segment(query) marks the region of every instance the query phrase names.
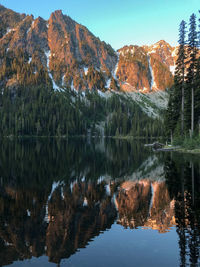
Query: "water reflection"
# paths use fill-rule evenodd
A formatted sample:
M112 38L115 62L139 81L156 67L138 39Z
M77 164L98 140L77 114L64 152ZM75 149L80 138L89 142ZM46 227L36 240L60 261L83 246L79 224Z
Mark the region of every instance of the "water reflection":
M150 228L158 230L160 233L164 233L168 231L175 223L174 212L174 200L170 200L168 189L166 183L161 181L152 182L149 180L142 180L138 182L127 181L122 184L119 191L118 196L116 200L119 213L118 223L126 227L135 228L141 226L145 228Z
M141 227L145 229L153 229L166 234L175 226L179 238L180 266L198 266L200 242L200 200L199 159L175 154L158 154L152 153L141 144L132 142L107 140L94 143L79 140L65 141L48 140L42 141L26 141L0 142L0 265L8 265L16 261L47 255L50 262L58 263L76 253L80 248L84 248L101 233L109 229L115 222L125 228L134 229Z

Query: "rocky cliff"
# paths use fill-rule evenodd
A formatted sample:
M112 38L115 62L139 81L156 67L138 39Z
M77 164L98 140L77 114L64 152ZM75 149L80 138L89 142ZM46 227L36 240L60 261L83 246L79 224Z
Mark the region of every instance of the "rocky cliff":
M117 69L116 74L120 82L122 90L127 91L139 91L144 93L153 91L164 90L171 87L173 84L173 78L175 67L176 56L177 48L171 46L165 41L162 40L151 46L126 46L118 50L119 56L119 60Z
M25 72L25 76L33 76L32 80L37 79L37 74L43 65L47 77L45 80L50 80L54 89L58 90L65 87L78 90L93 89L98 89L104 91L109 89L133 92L137 91L145 93L166 89L171 87L173 83L173 78L176 56L176 48L172 47L163 40L151 46L126 46L115 52L112 47L93 35L87 28L77 23L68 16L63 14L61 10L54 11L47 21L39 17L35 19L32 15L19 14L0 5L0 54L1 86L8 86L15 84L20 84L21 72ZM23 64L20 65L20 70L14 72L14 67L17 63L13 60L18 54L19 49L24 52L23 59ZM26 84L28 79L24 78L23 84Z

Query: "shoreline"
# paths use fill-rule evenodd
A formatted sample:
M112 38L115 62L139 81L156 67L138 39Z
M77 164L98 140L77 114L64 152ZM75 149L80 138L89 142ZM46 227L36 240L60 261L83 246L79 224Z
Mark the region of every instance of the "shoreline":
M187 149L180 147L174 147L170 146L172 147L166 147L159 149L158 149L154 151L169 152L177 152L187 154L200 154L200 148L191 149Z

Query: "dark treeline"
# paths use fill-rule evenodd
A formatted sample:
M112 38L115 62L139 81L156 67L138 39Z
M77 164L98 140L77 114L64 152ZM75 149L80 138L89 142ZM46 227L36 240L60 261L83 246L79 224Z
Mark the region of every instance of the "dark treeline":
M200 43L200 32L199 34L200 26L197 22L196 15L192 14L189 21L188 30L187 27L187 23L184 21L181 22L179 30L179 44L177 57L175 74L174 81L174 85L170 93L170 97L167 111L166 116L166 126L168 135L175 136L189 136L191 137L198 134L200 127L200 55L199 51ZM200 22L200 18L198 21Z
M175 204L174 208L176 221L176 229L178 236L178 240L180 257L179 258L180 262L180 266L199 266L199 259L200 255L199 251L200 243L200 233L199 229L200 223L200 196L199 192L200 188L199 174L200 166L198 157L185 154L184 156L180 158L179 154L170 154L166 157L165 164L165 174L166 182L168 186L170 194L171 199L175 199Z
M66 88L61 91L55 91L47 69L43 66L39 55L35 52L32 56L32 62L28 62L29 56L21 49L16 49L16 51L6 51L1 48L0 55L1 64L0 69L0 134L4 136L63 136L86 135L126 136L129 135L137 137L140 136L149 138L162 135L161 121L157 119L153 119L144 113L140 106L132 100L124 97L117 93L107 98L100 96L97 89L86 90L84 93L80 91L76 93ZM102 79L96 75L92 75L92 68L89 68L88 75L95 89L95 85L103 90L100 85ZM113 90L118 91L113 84Z

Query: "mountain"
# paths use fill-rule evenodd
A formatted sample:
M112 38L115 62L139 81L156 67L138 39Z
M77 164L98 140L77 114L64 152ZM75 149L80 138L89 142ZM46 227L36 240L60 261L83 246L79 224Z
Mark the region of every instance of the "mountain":
M126 46L118 50L119 56L119 61L117 69L116 74L120 81L122 90L127 91L139 91L145 93L153 91L164 90L167 88L171 88L173 84L173 78L175 67L176 56L177 48L171 46L165 41L162 40L151 46Z
M52 13L48 21L46 21L40 17L34 19L33 15L18 14L0 5L0 16L1 24L0 29L1 69L4 65L5 57L13 57L18 49L22 49L25 54L25 60L24 64L29 64L34 75L36 76L41 64L46 68L53 85L54 89L60 89L62 86L77 90L94 89L104 90L107 89L120 89L127 92L139 91L143 93L160 90L164 90L171 87L173 83L173 76L176 54L176 49L163 40L151 46L126 46L115 52L112 47L93 35L87 28L77 23L68 16L62 14L62 10L58 10ZM3 79L7 86L14 84L20 83L19 78L20 75L9 75Z
M87 28L76 22L60 10L53 12L47 21L40 17L35 19L32 15L19 14L0 5L0 116L3 122L0 128L0 133L4 135L75 135L95 134L118 135L149 136L162 135L163 131L160 126L163 119L163 111L167 108L168 98L168 92L164 89L169 89L173 84L173 77L177 48L172 47L163 40L151 46L126 46L116 51L112 47L93 35Z
M36 76L41 64L46 68L52 81L54 89L58 89L58 86L64 85L70 87L74 87L78 90L87 88L92 89L97 86L102 90L105 84L104 77L109 76L117 61L117 55L111 46L101 41L97 38L85 27L77 23L67 16L62 14L62 10L58 10L52 13L48 21L46 21L39 16L36 20L32 15L28 16L18 14L1 6L0 6L1 30L0 48L3 55L1 63L2 68L5 58L5 53L7 58L17 54L15 50L22 49L25 54L25 64L35 65L32 69ZM10 75L5 80L14 79Z

